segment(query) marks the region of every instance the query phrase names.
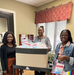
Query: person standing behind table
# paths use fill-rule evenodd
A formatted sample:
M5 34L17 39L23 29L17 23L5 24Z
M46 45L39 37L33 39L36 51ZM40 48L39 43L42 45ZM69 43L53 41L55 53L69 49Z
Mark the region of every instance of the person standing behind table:
M15 64L15 47L16 47L14 34L11 32L9 31L5 33L2 41L3 45L1 47L1 62L3 73L5 75L13 75L13 64ZM19 75L19 70L17 68L15 71L15 75Z
M43 25L42 27L41 25L38 29L38 36L35 37L33 41L34 43L39 42L45 43L49 50L51 50L51 46L49 38L43 35L44 31ZM45 72L41 72L35 71L35 75L45 75Z
M60 35L61 43L60 43L56 46L55 53L54 62L53 60L54 64L57 58L60 62L61 63L65 64L64 65L64 69L62 73L62 74L59 75L74 75L73 71L74 73L74 45L72 40L71 33L69 30L66 29L62 31ZM59 74L55 74L53 75L57 75Z

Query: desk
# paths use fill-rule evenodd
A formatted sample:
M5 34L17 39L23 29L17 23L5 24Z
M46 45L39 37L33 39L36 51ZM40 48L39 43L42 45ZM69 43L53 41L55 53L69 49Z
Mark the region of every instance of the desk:
M16 48L16 65L26 66L30 66L37 67L47 68L48 58L48 49L34 48Z
M23 70L21 69L27 70L26 67L30 68L29 69L29 70L40 71L47 72L47 75L49 75L49 71L53 70L51 69L53 68L43 68L35 67L23 66L13 65L13 75L15 75L15 69L18 69ZM22 75L21 71L20 74L21 75Z
M47 75L49 75L49 70L50 72L52 68L46 68L47 66L48 58L47 60L48 56L48 49L40 49L36 48L38 49L32 48L16 48L16 65L13 65L13 75L15 75L15 69L18 69L23 70L21 69L27 70L26 67L28 67L30 71L31 70L38 71L47 72ZM21 71L20 74L21 75L22 75ZM35 63L34 61L35 59ZM30 64L30 62L31 62L31 63ZM41 69L41 67L42 67L42 68Z

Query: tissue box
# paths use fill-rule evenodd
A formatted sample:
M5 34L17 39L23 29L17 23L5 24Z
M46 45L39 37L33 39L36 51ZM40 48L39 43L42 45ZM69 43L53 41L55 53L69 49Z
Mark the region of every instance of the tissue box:
M48 58L48 49L40 49L26 48L16 48L16 65L25 66L36 67L47 68Z

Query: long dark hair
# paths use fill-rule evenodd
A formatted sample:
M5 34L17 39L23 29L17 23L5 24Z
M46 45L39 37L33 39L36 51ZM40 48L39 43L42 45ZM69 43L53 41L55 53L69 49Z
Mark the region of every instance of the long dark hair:
M13 46L16 42L15 39L13 32L9 31L7 31L4 35L3 40L2 38L2 43L7 44L7 38L8 34L12 34L13 38L12 42Z
M73 42L70 30L66 29L65 29L63 30L62 30L60 35L61 37L62 32L65 31L68 33L68 42L69 40L72 44Z

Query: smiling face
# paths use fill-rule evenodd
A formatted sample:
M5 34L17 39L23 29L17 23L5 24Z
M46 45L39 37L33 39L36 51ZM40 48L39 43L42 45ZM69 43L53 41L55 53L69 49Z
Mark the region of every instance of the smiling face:
M68 41L69 36L67 31L63 31L60 36L60 38L62 42L62 43L66 44Z
M44 32L42 28L40 27L38 30L39 37L40 36L42 36Z
M12 34L8 34L7 37L7 41L8 43L12 43L13 39L13 38Z

